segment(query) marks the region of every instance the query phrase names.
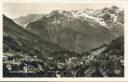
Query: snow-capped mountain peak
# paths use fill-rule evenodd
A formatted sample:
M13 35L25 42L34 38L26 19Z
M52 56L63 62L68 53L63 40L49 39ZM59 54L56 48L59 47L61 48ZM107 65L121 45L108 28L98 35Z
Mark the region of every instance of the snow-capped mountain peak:
M90 19L101 25L106 27L107 26L103 19L103 18L96 17L91 14L95 12L96 11L91 10L87 11L89 10L85 10L83 11L74 11L76 12L73 11L71 12L73 16L73 17L78 18L82 17L83 18L85 19L83 20Z

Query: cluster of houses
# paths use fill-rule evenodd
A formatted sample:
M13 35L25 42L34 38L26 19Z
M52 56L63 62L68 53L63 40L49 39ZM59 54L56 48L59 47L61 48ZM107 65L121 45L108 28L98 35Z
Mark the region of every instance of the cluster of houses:
M8 71L11 73L35 73L40 71L44 71L43 66L39 63L42 63L42 60L38 59L36 56L32 57L27 55L22 55L19 53L15 54L9 53L4 53L3 62L3 63ZM37 64L33 65L32 64L34 63L33 62ZM4 67L3 69L5 69Z

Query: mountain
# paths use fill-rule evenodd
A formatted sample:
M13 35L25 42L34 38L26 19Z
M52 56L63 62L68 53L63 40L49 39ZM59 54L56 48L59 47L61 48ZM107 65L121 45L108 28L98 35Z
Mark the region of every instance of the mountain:
M51 53L55 51L59 51L64 50L64 49L56 44L52 43L40 38L32 33L24 29L20 26L15 23L10 19L5 16L3 16L3 43L4 53L20 53L29 55L33 56L36 55L40 58L44 58L44 56Z
M28 24L33 21L35 21L40 18L44 16L44 14L29 14L26 16L22 16L18 18L13 19L14 22L21 26L25 28L27 25Z
M75 51L76 52L80 53L86 50L88 50L87 51L100 46L106 43L112 42L110 41L116 37L114 33L109 29L107 27L106 23L102 20L101 19L103 18L96 16L100 14L97 14L102 10L96 10L92 13L88 13L90 12L95 10L89 10L85 9L87 10L79 11L74 11L56 10L52 11L51 13L37 20L30 23L26 26L26 30L27 30L33 33L41 38L42 38L49 41L49 40L57 44L66 49ZM93 14L94 13L96 14Z
M122 36L124 32L124 11L119 9L118 7L114 6L110 7L112 8L103 8L99 17L103 18L103 19L106 24L108 29L117 37Z

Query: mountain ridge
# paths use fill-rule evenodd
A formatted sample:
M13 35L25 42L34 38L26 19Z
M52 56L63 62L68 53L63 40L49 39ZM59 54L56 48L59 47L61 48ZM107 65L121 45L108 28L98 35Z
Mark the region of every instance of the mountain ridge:
M95 12L103 13L98 16L99 17L94 17L89 14L89 15L83 11L71 11L73 12L62 10L55 10L43 17L39 19L28 24L26 27L27 30L35 34L41 38L43 38L47 40L49 40L60 45L61 46L67 49L76 51L78 50L78 52L83 52L82 48L85 50L89 50L93 48L97 48L99 44L101 46L102 44L111 42L112 39L114 39L119 36L123 35L124 30L123 26L124 28L123 24L119 24L114 22L107 23L112 19L114 18L108 19L106 20L105 18L106 14L114 14L116 18L116 14L118 17L119 12L115 13L114 6L111 8L105 9L103 10L105 11L101 10ZM75 49L74 46L78 41L75 40L77 39L72 39L78 36L80 36L82 40L79 39L81 42L78 43L79 46L76 46L80 49ZM91 44L89 49L89 46L87 45L85 45L87 43L90 43L84 38L90 39L92 46ZM75 16L77 15L77 17L75 17L74 18L74 14L75 12ZM69 42L70 41L73 43L68 44ZM107 12L109 13L104 13L104 11ZM84 42L85 43L85 44L84 44L80 44ZM68 32L68 30L69 28L70 32ZM67 31L64 30L68 29L67 30ZM87 46L88 48L88 49L86 48ZM108 23L107 25L105 24ZM95 13L94 11L93 13ZM117 9L118 11L118 8ZM71 38L68 38L69 37ZM94 38L91 38L92 37ZM72 42L73 41L75 42ZM82 47L79 47L80 46Z

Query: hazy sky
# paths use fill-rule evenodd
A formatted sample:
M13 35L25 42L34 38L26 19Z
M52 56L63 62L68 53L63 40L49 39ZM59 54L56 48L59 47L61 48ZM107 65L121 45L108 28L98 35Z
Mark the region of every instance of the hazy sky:
M60 10L58 9L65 10L77 10L75 9L80 10L87 8L89 8L93 9L98 8L109 7L115 5L121 7L122 7L123 4L115 4L111 5L113 4L99 3L4 3L3 8L3 13L10 18L18 18L16 17L24 16L28 14L36 14L49 13L53 10Z

